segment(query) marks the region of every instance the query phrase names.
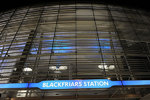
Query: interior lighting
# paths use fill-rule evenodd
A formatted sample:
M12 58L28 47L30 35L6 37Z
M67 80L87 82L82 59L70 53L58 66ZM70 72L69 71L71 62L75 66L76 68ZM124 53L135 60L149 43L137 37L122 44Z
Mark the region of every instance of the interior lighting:
M111 70L112 70L116 67L113 65L107 65L104 63L100 64L102 65L98 65L98 68L102 69Z
M27 67L23 69L24 72L28 72L32 71L32 69L28 67Z
M59 70L67 70L67 66L61 66L60 65Z
M49 69L52 70L56 70L57 69L56 66L50 66Z
M50 66L49 69L51 70L55 70L59 71L63 70L67 70L67 66Z
M110 65L109 68L111 70L112 70L116 67L114 65Z

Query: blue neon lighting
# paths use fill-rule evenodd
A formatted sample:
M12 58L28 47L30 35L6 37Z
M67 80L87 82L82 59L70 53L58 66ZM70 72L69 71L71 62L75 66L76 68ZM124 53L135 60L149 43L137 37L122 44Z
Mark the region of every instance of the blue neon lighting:
M124 86L129 85L150 85L150 80L131 80L129 81L122 81L122 83Z
M28 83L11 83L7 84L0 84L0 88L27 88L28 87Z
M70 53L75 52L75 50L54 50L54 53Z
M74 89L91 88L109 88L113 86L127 86L144 85L150 85L150 80L135 80L119 81L113 81L106 79L91 79L87 80L54 80L42 81L38 83L12 83L4 84L0 84L0 88L6 89L11 88L32 88L49 89Z
M67 49L75 49L75 47L53 47L53 48L54 50ZM86 49L87 48L93 48L98 49L100 47L98 46L85 46L87 47L81 46L83 47L77 47L78 49L82 48ZM102 49L110 49L112 47L108 46L101 46ZM42 48L42 50L51 50L52 48L52 47L48 47L46 48ZM37 49L32 49L32 51L37 51Z

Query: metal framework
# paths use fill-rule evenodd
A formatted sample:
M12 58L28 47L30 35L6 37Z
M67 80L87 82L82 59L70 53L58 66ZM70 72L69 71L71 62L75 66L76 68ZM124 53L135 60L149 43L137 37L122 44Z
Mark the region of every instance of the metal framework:
M0 83L39 82L45 80L50 80L89 79L100 79L111 78L111 80L145 80L150 79L150 13L144 11L99 3L95 2L85 3L80 3L77 1L71 3L59 2L14 9L0 14ZM109 89L100 89L66 90L42 90L36 89L16 90L0 90L1 96L5 98L8 97L23 97L46 98L65 99L99 99L108 100L112 99L129 100L139 100L143 96L149 93L148 86L146 87L113 87ZM67 70L60 71L48 69L51 66L67 66ZM33 71L23 71L24 68L31 68ZM97 68L100 64L103 68ZM111 65L115 68L110 68Z

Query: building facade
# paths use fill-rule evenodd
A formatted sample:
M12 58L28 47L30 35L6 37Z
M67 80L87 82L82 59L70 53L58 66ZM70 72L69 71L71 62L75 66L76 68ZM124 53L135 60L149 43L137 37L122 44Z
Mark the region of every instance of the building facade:
M100 79L121 80L146 80L150 79L150 13L142 10L128 8L100 3L88 2L90 3L72 2L70 3L60 2L50 3L19 8L0 13L0 39L1 37L0 46L0 83L37 83L46 80L62 80L85 79ZM91 100L96 99L109 100L113 99L126 100L139 100L144 96L150 93L148 85L144 87L114 87L107 89L89 89L67 90L51 90L29 89L19 90L21 89L4 89L0 90L1 98L11 98L24 97L33 98L31 97L40 98L51 98L56 99L60 98L67 99L76 99Z

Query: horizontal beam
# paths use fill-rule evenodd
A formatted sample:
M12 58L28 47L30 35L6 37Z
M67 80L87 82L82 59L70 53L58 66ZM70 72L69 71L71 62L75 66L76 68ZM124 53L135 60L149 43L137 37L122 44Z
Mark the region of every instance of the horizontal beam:
M42 100L40 99L45 100L52 100L65 99L63 100L68 99L69 99L69 100L78 98L79 99L99 99L97 100L109 99L109 100L113 99L117 100L115 99L123 99L127 98L125 99L130 98L141 98L141 95L129 94L125 95L115 95L111 97L107 95L84 95L70 96L54 96L40 97L28 97L16 98L12 98L10 99L9 97L9 100Z

